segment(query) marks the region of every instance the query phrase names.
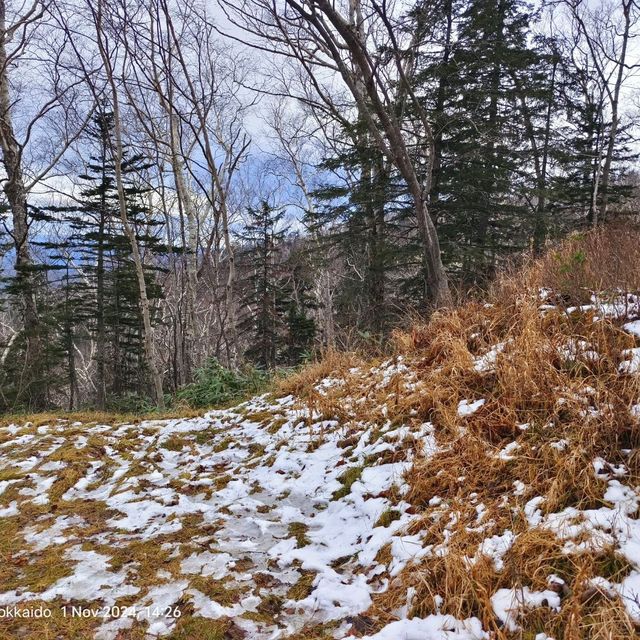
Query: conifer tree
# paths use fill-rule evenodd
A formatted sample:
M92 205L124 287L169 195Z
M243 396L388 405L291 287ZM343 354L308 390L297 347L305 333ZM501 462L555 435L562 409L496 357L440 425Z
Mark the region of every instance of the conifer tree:
M263 201L259 208L248 208L244 230L238 235L245 245L240 257L240 262L246 274L243 281L245 292L242 302L244 313L239 325L249 344L244 355L264 369L273 369L277 364L285 339L285 314L288 302L284 285L280 255L281 244L285 236L285 231L278 227L284 216L284 211L274 209L267 201Z
M287 281L285 285L285 291L288 299L286 317L286 342L283 354L283 361L290 366L297 365L310 356L317 330L316 322L311 312L317 308L312 292L312 282L313 275L309 270L309 261L305 256L305 243L301 243L298 247L294 238L290 254L286 262Z
M563 73L560 85L560 105L566 114L565 122L561 130L561 141L555 151L555 157L560 170L556 178L553 207L559 232L565 232L577 227L591 226L597 218L601 197L601 176L607 138L611 123L606 117L605 93L589 67L581 68L575 65L568 58L569 52L565 52L561 59ZM607 191L608 202L613 205L630 194L631 188L625 176L625 169L638 155L633 149L633 136L629 125L622 124L618 126L611 167L612 179Z
M351 149L346 143L344 150L324 162L323 166L342 178L318 189L314 194L318 204L313 214L306 217L310 229L323 231L318 248L322 252L329 246L335 247L349 269L342 282L336 303L343 322L364 332L383 333L391 325L393 313L403 306L398 299L399 290L392 286L394 275L411 259L419 261L419 245L408 243L405 234L408 209L398 204L406 196L406 188L386 163L376 147L367 143L367 137L359 131L361 127L355 126L353 130L345 132L346 139L358 142ZM415 277L425 279L418 268L413 270Z
M147 385L136 273L132 262L129 241L122 230L115 179L114 161L111 156L109 138L113 124L113 115L106 110L96 116L88 133L94 150L87 165L87 172L79 177L84 184L78 206L57 208L72 231L66 243L75 257L74 289L77 321L88 326L95 344L96 384L95 405L104 408L109 394L146 393ZM145 203L147 190L139 186L139 175L149 166L143 156L126 151L122 166L129 218L136 231L136 239L140 246L157 258L167 250L160 237L162 221ZM153 300L161 297L161 290L155 282L155 274L161 268L149 260L146 271L149 298Z
M526 188L527 146L523 120L517 116L517 104L522 95L522 88L531 86L524 78L535 68L537 56L527 43L530 16L520 0L469 0L463 4L447 4L445 10L448 28L445 35L445 49L441 60L428 59L420 79L423 84L422 91L438 125L437 131L435 173L432 190L433 206L449 269L458 272L464 279L477 281L492 273L497 255L527 245L529 230L523 192Z

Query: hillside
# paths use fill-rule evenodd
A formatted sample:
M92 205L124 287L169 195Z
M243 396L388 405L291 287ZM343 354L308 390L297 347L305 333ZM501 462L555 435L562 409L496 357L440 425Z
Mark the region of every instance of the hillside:
M371 360L336 353L283 382L277 391L198 417L111 424L44 418L2 426L0 438L0 638L139 639L153 637L192 640L359 637L374 640L417 640L634 638L640 626L640 282L640 233L616 230L572 238L550 254L501 279L482 302L470 302L395 337L392 356Z

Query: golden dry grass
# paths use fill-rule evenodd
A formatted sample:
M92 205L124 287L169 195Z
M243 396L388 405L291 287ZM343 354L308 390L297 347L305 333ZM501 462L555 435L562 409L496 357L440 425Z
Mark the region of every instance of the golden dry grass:
M622 351L637 345L616 319L594 319L595 312L573 313L570 307L589 303L593 291L604 301L640 290L640 230L625 228L611 228L570 237L541 259L531 261L518 271L503 274L489 292L485 303L471 302L433 316L429 322L393 336L394 359L401 355L420 383L412 389L406 389L399 374L384 389L361 371L349 373L353 366L365 367L352 356L335 356L298 376L286 389L302 397L327 417L336 417L347 420L381 421L418 426L427 421L433 424L440 451L427 460L419 456L406 477L410 488L406 498L420 516L412 525L409 533L426 532L425 544L446 545L448 552L410 566L393 580L387 592L377 597L368 614L382 624L394 619L392 612L405 604L408 587L417 589L412 616L440 612L463 618L476 615L497 638L529 638L542 631L556 638L622 639L636 637L638 632L619 599L588 588L589 579L599 575L618 583L631 569L621 556L611 549L567 556L562 543L551 532L529 527L522 508L533 496L544 496L543 513L553 513L571 506L580 510L606 506L603 496L608 484L595 476L592 463L598 455L612 464L626 464L629 472L623 481L631 486L640 485L640 456L624 456L620 450L640 447L640 426L628 409L640 401L640 377L619 374ZM560 613L544 607L527 612L519 621L523 630L509 635L494 615L490 599L498 588L520 586L543 590L551 573L561 576L566 582ZM500 572L483 556L471 567L465 557L473 557L482 539L510 529L518 538L504 558L505 568ZM473 363L497 344L505 345L489 371L477 371ZM485 405L466 419L458 415L458 402L485 398ZM435 519L429 501L437 495L450 515L456 513L457 523L451 527L448 516ZM581 340L600 355L596 361L580 351L568 356L562 349ZM314 386L322 376L344 378L344 384L320 393ZM477 504L483 504L491 526L477 532ZM551 289L554 308L541 312L540 289ZM503 460L496 455L506 444L516 441L519 447L511 459ZM514 481L526 486L523 495L514 495ZM352 397L366 398L360 405L349 402ZM566 449L550 445L566 440ZM445 602L438 610L435 595Z

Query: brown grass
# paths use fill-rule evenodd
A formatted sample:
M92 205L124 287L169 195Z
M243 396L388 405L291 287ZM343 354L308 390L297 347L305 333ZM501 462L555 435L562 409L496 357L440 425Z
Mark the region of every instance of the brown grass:
M184 406L177 406L161 411L152 411L144 414L122 413L104 411L88 410L69 412L63 410L35 413L19 413L7 414L0 416L0 427L12 424L23 425L30 422L34 427L61 422L67 423L80 422L85 426L93 424L107 424L111 425L130 424L137 424L146 420L161 420L177 418L190 418L202 415L204 409L195 409Z
M442 612L460 617L477 616L497 638L529 638L542 631L559 638L632 638L636 632L619 599L586 592L588 579L600 575L618 583L630 568L614 550L567 556L553 534L528 526L522 507L534 496L544 496L543 514L571 507L583 509L603 507L606 482L596 477L591 463L598 455L613 464L625 463L630 471L624 482L634 487L640 483L640 457L622 455L621 450L640 447L640 424L630 416L629 408L640 401L640 377L618 374L622 351L636 344L616 320L593 320L593 313L568 313L568 307L589 303L593 291L606 300L625 293L640 293L640 230L612 228L573 236L539 260L531 260L523 269L502 275L489 292L485 303L474 302L434 315L428 323L393 336L395 351L416 375L419 387L407 391L400 375L383 390L367 372L372 365L334 355L282 388L301 396L327 417L337 416L346 421L344 444L349 446L349 419L373 422L389 419L394 425L432 423L441 450L429 460L419 456L406 477L410 488L406 498L421 517L415 520L409 532L426 531L425 544L447 544L448 553L411 565L393 580L388 591L376 598L369 614L381 625L393 619L392 611L405 604L408 586L417 589L413 615L435 613L435 595L445 598ZM547 579L554 572L568 583L559 614L545 607L525 613L520 620L524 631L511 635L502 630L489 601L498 588L522 585L538 590L548 588ZM504 558L505 568L498 572L489 560L481 557L471 568L464 558L474 556L482 539L510 530L519 536ZM560 350L578 339L587 342L600 356L596 362L579 354L566 358ZM491 371L475 371L474 361L500 342L505 344ZM486 398L480 410L465 419L458 416L458 402ZM321 376L344 378L344 384L321 394L314 388ZM541 312L541 288L552 289L555 309ZM520 446L509 461L498 458L498 452L513 440ZM484 522L494 523L481 532L477 532L477 504L485 506ZM525 483L524 495L513 495L515 481ZM428 504L434 495L444 500L442 507ZM562 440L569 442L564 451L550 445ZM450 513L458 514L456 526L448 526ZM365 397L365 403L351 404L352 397ZM360 373L348 373L352 366L362 366ZM384 403L387 410L383 417L379 409Z

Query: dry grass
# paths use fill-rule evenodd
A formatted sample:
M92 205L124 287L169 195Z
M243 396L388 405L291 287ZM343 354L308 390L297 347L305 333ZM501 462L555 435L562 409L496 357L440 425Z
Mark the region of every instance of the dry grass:
M417 425L432 422L440 451L430 459L418 458L406 477L411 490L406 498L420 516L409 532L426 531L425 544L446 545L447 553L410 566L393 580L387 592L376 599L370 613L381 625L393 619L392 612L405 604L408 587L416 588L413 616L437 612L435 595L444 598L440 611L462 618L476 615L497 638L527 638L543 631L557 638L633 638L638 634L619 599L588 591L588 579L600 575L618 583L630 568L621 557L611 550L568 556L562 552L563 543L550 532L529 527L522 508L533 496L544 496L543 514L571 507L581 510L604 506L605 481L595 476L592 463L598 455L613 464L626 464L630 472L623 481L631 486L640 485L640 457L623 455L620 450L640 448L640 426L628 409L640 401L640 377L618 374L623 350L635 346L634 338L620 328L620 321L593 318L594 313L572 313L570 307L589 303L592 292L599 292L602 300L640 291L640 230L613 228L571 237L541 259L530 262L517 272L504 274L488 294L486 303L473 302L434 316L428 324L394 335L394 350L417 376L419 386L407 391L400 375L383 389L361 372L349 373L349 369L362 363L332 355L328 361L300 374L286 389L303 397L327 417ZM519 585L542 591L550 574L560 575L567 584L560 613L545 607L528 612L521 619L522 632L507 634L493 613L490 599L497 589ZM498 572L489 559L482 557L470 567L464 556L473 557L484 538L500 534L509 529L519 537L504 557L505 568ZM490 371L477 371L473 364L496 344L505 345ZM578 352L570 357L561 352L572 341L582 340L600 355L595 361ZM466 419L457 415L459 401L486 398L486 404ZM321 394L314 388L321 376L344 378L345 383ZM541 313L540 289L552 289L554 309ZM497 455L506 444L516 441L519 447L511 459L502 460ZM485 505L484 522L494 523L478 532L478 504ZM523 495L514 495L514 481L526 486ZM437 495L445 506L435 507L428 503ZM348 399L363 396L365 401L355 406ZM550 445L566 440L566 449ZM451 526L449 515L456 513L457 522Z
M355 354L335 351L328 351L320 361L305 367L300 371L280 381L276 389L277 396L290 394L300 397L306 397L313 394L315 385L322 379L331 376L338 376L346 374L350 368L356 367L362 364L362 359Z
M640 424L630 416L629 408L640 401L640 377L618 374L623 350L635 346L635 340L613 320L593 321L593 313L570 313L570 307L588 303L592 292L613 297L640 290L640 231L614 228L569 238L549 254L514 273L505 273L488 293L486 303L472 302L435 315L427 324L393 335L394 360L407 365L416 383L408 388L405 372L391 376L384 388L373 371L382 361L367 362L353 354L329 353L325 359L280 382L276 393L297 395L326 418L340 420L343 432L339 443L347 460L363 429L355 423L416 427L430 421L440 450L428 459L421 455L419 440L410 438L365 464L377 464L405 459L407 446L415 449L415 463L406 476L410 491L403 497L417 515L407 533L424 532L425 544L447 549L409 566L390 581L389 590L376 596L367 616L379 628L406 604L408 588L416 589L410 615L424 616L437 611L463 618L476 615L496 640L532 638L542 631L557 639L626 640L639 634L620 600L589 585L590 579L599 575L617 584L633 569L613 547L568 556L563 543L550 531L529 526L523 506L534 496L544 496L543 515L571 507L580 510L607 506L603 498L608 483L594 474L592 463L597 456L629 468L624 484L640 486ZM548 589L551 574L563 579L561 611L543 607L523 613L518 621L523 630L510 634L503 629L493 611L490 598L498 589L526 586L534 590ZM211 640L234 637L233 623L190 618L188 602L174 633L176 639ZM114 568L135 561L139 567L141 588L145 586L160 562L177 572L176 561L156 555L154 548L143 544L114 556ZM504 567L499 571L489 558L476 554L482 540L511 530L517 539L503 557ZM73 620L29 623L23 637L54 637L51 630L82 639L91 626L72 628ZM0 536L5 581L17 570L24 585L25 572L13 540L15 532L6 528ZM43 553L30 569L29 584L39 591L55 579L53 558ZM69 477L62 476L53 492L55 505L64 513L65 503L57 499L84 471L82 460L65 451ZM214 580L203 580L198 588L230 604L242 595ZM305 571L287 595L296 601L310 594L315 574ZM68 420L113 423L139 421L141 417L77 414ZM363 469L345 467L336 497L347 495ZM569 357L561 351L572 341L584 341L600 355L596 361L579 352ZM474 363L497 344L505 345L490 371L478 371ZM3 423L32 421L32 428L54 421L59 415L8 417ZM259 623L274 619L283 603L273 600L254 616ZM302 630L295 638L330 638L332 624ZM461 417L457 411L460 400L487 400L472 416ZM305 526L292 522L290 533L301 547L308 543ZM552 289L554 309L541 313L540 289ZM391 509L380 516L377 526L389 526L400 514ZM107 515L104 506L82 516L99 524ZM18 637L18 628L0 623L0 637ZM376 560L387 565L392 560L389 544L381 549ZM325 389L316 388L321 378L337 378L343 382ZM514 441L519 446L508 459L500 458L499 451ZM177 437L163 446L181 448L185 444ZM261 423L268 417L255 413L246 417ZM144 637L135 627L126 638ZM216 451L232 445L223 438ZM189 526L183 533L185 543L193 532ZM370 442L385 434L373 431ZM230 479L221 474L220 487ZM522 491L514 491L514 483L521 483ZM621 449L636 451L625 457Z
M23 425L29 423L34 427L61 422L71 424L75 422L81 423L85 426L93 424L107 424L111 425L130 424L137 424L146 420L160 420L178 418L190 418L202 415L203 410L182 406L177 406L161 411L153 411L142 414L124 413L90 410L67 412L62 410L36 413L21 413L7 414L0 416L0 427L12 424Z

